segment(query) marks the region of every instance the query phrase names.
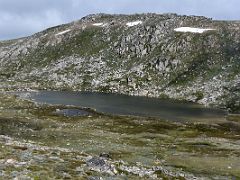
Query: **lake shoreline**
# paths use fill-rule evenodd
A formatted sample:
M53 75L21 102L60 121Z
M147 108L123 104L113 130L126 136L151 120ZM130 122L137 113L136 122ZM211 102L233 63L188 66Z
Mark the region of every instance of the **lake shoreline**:
M216 118L223 118L227 116L227 111L221 109L215 108L210 108L200 105L196 103L177 100L167 99L163 99L150 97L131 96L119 94L109 93L90 92L86 91L85 92L67 91L21 91L17 92L10 92L26 99L31 99L35 102L40 103L45 103L55 105L71 105L80 107L93 109L98 112L111 115L135 116L154 117L158 117L162 119L177 121L183 121L186 119L196 119L196 117L202 117L199 119L204 119L210 118L216 116ZM169 114L173 114L173 117L169 116Z

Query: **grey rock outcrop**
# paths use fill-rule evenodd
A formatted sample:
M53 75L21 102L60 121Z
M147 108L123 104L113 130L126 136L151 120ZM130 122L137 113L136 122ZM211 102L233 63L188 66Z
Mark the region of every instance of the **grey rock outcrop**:
M24 89L28 88L39 89L67 89L79 91L85 90L120 93L124 94L157 97L166 97L187 100L220 107L229 108L230 111L239 112L240 93L239 92L240 70L240 22L228 21L215 21L211 19L199 16L181 16L174 14L152 14L118 15L97 14L87 16L78 21L48 29L29 37L13 40L0 42L0 89ZM213 29L202 33L186 32L177 32L175 28L185 27Z

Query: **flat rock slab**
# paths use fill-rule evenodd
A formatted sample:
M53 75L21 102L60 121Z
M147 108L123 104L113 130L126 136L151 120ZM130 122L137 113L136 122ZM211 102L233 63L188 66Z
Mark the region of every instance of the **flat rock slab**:
M62 110L57 109L54 113L54 114L61 115L69 117L76 117L83 116L87 116L91 115L91 113L85 110L75 109L60 109Z

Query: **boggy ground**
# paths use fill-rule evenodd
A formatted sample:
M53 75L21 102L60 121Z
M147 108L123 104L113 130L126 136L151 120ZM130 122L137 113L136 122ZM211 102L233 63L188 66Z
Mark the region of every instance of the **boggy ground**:
M25 179L100 179L101 176L104 179L177 179L221 179L240 178L240 117L237 115L230 115L224 120L207 123L200 122L190 123L179 123L153 118L113 116L96 113L90 110L86 116L65 116L54 112L64 109L81 109L76 107L64 106L39 105L29 101L19 99L14 96L4 94L0 94L0 179L10 179L15 177Z

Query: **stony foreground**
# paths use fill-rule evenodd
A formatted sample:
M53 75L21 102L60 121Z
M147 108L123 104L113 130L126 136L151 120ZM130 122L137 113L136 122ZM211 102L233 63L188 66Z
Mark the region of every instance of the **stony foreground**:
M10 95L0 94L0 170L0 179L10 179L14 178L25 179L68 179L72 178L79 179L156 179L164 178L171 179L177 178L178 179L223 179L240 178L240 117L237 115L231 115L222 120L205 123L189 123L185 124L169 122L162 120L152 118L108 116L97 113L93 113L89 116L77 117L68 117L54 113L56 109L71 108L74 107L60 106L38 105L28 101L22 100Z

